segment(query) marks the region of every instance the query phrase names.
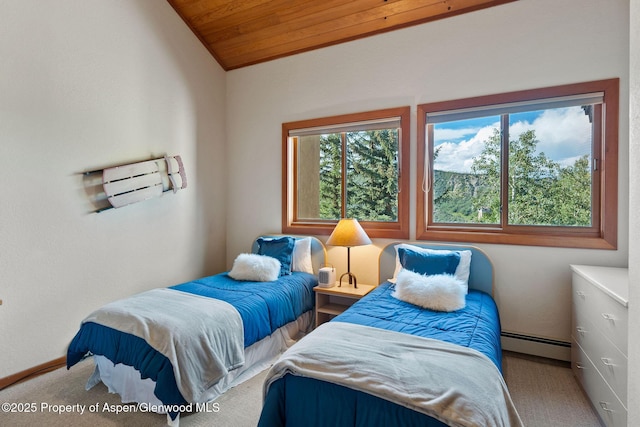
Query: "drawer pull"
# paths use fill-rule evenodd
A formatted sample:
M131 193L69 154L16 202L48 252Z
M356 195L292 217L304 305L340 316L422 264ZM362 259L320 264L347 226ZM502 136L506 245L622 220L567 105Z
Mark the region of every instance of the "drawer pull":
M602 317L607 320L612 321L612 322L615 321L615 316L611 314L606 313L602 313Z
M612 363L611 359L604 357L602 357L601 360L604 365L608 367L611 367L616 366Z
M577 369L585 369L585 366L584 365L580 363L576 363L576 365L575 365Z
M604 411L611 412L613 412L613 410L608 407L608 403L603 401L600 401L599 403L601 407Z
M576 330L579 334L584 335L586 331L583 327L579 326L575 328L577 329Z
M582 297L580 298L584 298L585 297L585 293L582 291L576 291L577 296Z

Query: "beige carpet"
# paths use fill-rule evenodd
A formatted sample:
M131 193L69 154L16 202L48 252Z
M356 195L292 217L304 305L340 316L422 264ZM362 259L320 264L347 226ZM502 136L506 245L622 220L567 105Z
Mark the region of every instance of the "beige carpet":
M14 413L0 412L0 426L61 426L166 426L166 416L157 414L137 412L116 414L105 409L105 404L134 409L134 405L120 405L118 396L109 393L104 385L100 384L88 391L83 390L85 383L93 369L92 362L87 359L70 370L60 369L0 391L0 403L14 404L15 410L20 405L35 404L36 411L32 413ZM543 359L526 357L506 352L503 362L505 378L516 406L526 426L533 427L596 427L600 425L567 364L547 361ZM254 427L260 415L262 384L266 371L231 390L208 407L210 412L198 412L182 415L180 425L184 427L208 426L225 427ZM85 413L56 413L63 407L55 405L71 405L68 409L77 404L86 405ZM98 411L89 412L90 405L97 405Z
M560 362L536 357L532 357L515 353L505 352L503 359L503 373L513 401L525 425L532 427L601 427L600 423L586 396L573 375L569 363Z

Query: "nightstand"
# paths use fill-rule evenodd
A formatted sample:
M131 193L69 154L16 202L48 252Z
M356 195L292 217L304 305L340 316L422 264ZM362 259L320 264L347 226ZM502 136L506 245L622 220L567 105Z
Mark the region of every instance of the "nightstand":
M376 286L367 285L359 283L357 288L348 285L339 287L336 285L330 288L324 288L317 286L313 288L316 294L316 327L328 321L332 318L342 313L355 302L373 290Z

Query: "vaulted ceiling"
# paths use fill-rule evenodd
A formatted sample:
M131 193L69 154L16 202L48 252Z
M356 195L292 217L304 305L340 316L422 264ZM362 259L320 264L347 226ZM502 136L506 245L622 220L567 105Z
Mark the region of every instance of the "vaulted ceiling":
M356 39L477 10L500 5L516 0L167 0L223 68L230 70Z

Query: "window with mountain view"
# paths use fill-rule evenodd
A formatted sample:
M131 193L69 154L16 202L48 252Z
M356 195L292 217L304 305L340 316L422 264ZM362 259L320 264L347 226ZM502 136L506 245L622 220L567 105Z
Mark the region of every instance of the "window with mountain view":
M419 170L422 188L419 194L418 238L425 239L576 247L616 248L617 227L617 173L618 83L617 79L422 105L418 107L419 131L419 157L425 159Z
M371 237L408 238L408 173L403 173L403 169L407 169L408 145L409 107L369 112L283 124L285 179L284 185L285 191L283 227L284 232L330 233L339 219L346 217L356 218Z

